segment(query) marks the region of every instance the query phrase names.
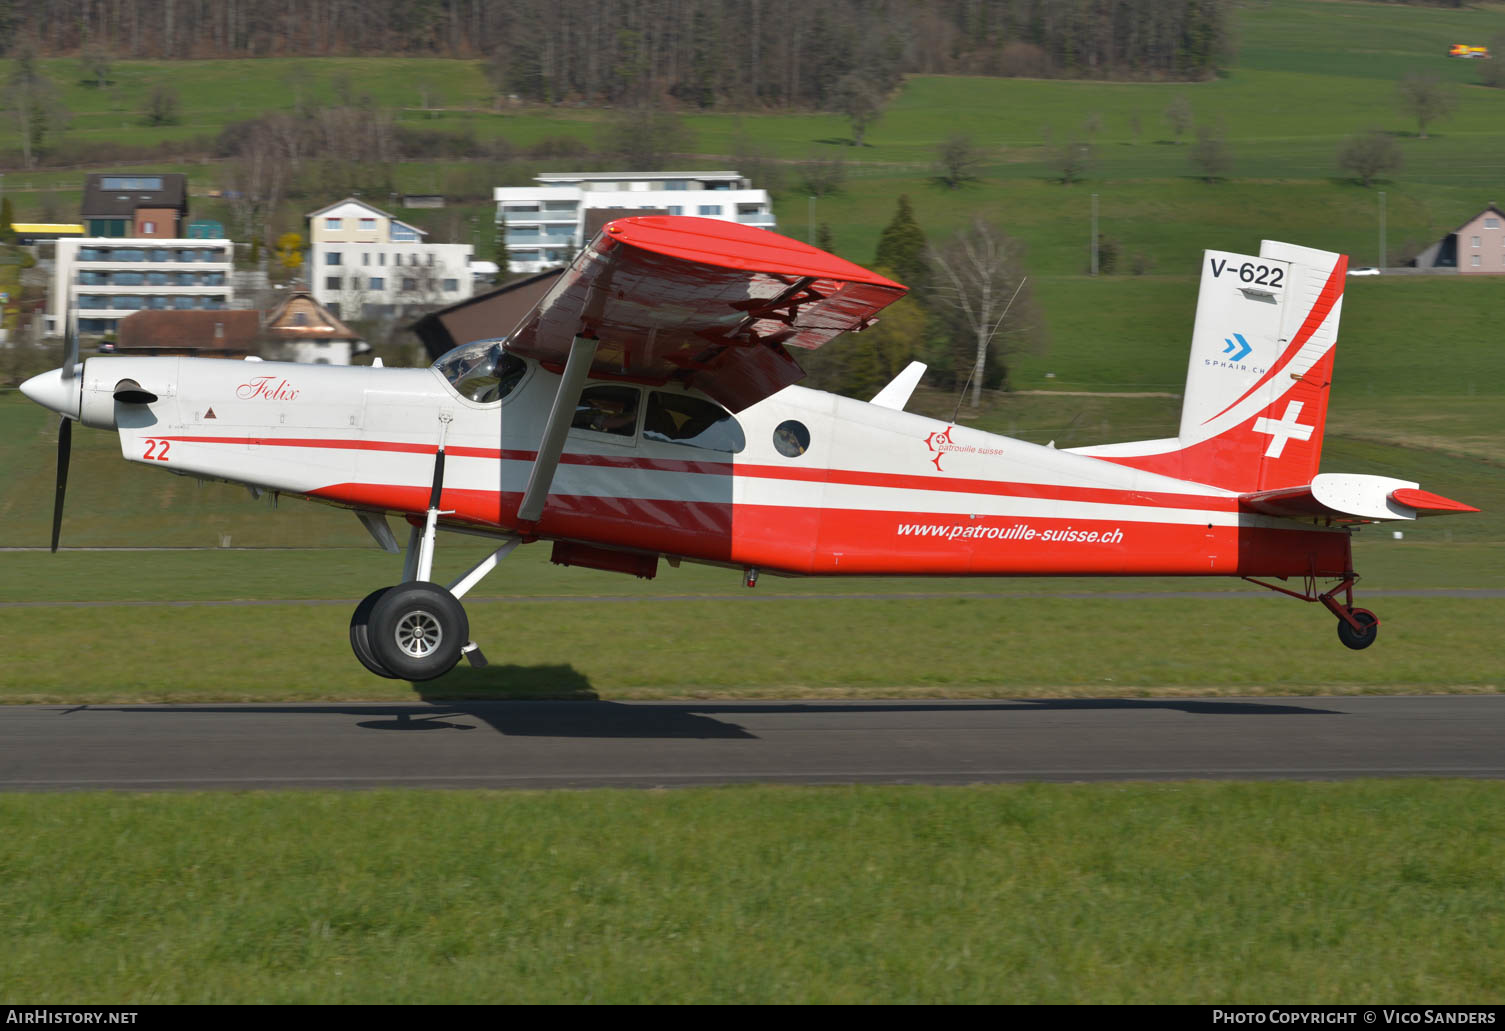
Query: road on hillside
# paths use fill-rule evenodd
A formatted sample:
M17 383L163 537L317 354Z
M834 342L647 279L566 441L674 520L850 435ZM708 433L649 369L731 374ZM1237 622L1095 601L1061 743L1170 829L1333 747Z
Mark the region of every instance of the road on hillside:
M650 787L749 782L818 783L958 783L1050 780L1343 778L1381 776L1505 777L1505 695L1484 696L923 701L635 702L598 701L12 706L0 708L0 790L358 788L386 786L527 788L609 786Z

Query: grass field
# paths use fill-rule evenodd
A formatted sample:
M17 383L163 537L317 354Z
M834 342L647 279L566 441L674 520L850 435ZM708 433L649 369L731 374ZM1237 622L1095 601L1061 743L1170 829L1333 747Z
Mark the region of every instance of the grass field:
M394 792L0 796L1 921L7 940L0 996L37 1003L795 1002L1048 1003L1500 1003L1505 946L1497 932L1505 913L1495 852L1482 844L1505 837L1505 799L1497 782L1413 781L1354 783L682 790L673 792Z

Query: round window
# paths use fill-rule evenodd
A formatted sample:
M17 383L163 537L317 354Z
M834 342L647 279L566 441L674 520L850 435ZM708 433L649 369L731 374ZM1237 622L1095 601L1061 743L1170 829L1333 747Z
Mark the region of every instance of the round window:
M796 420L786 420L777 426L773 434L774 447L780 454L790 458L800 457L808 450L810 443L810 433L805 425Z

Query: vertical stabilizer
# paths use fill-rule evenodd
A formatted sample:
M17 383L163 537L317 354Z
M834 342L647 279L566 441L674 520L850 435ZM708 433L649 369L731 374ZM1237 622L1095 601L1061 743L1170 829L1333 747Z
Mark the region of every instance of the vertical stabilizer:
M1346 256L1265 240L1257 257L1218 251L1205 252L1178 438L1074 449L1080 453L1151 471L1243 492L1309 484L1318 471L1347 264Z

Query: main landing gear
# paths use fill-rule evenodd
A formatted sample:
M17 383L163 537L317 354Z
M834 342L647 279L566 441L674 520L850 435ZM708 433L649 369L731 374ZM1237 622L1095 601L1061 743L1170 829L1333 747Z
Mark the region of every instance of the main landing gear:
M431 518L425 528L413 527L402 583L373 591L362 600L351 617L349 631L350 644L357 659L369 671L385 678L425 682L446 674L464 656L473 666L484 667L487 661L477 645L470 640L468 618L459 599L485 577L521 540L512 537L447 588L431 581L434 525Z
M1326 574L1341 581L1326 592L1317 593L1317 581L1320 575L1313 571L1305 577L1304 592L1299 592L1248 577L1244 579L1259 586L1309 602L1320 602L1337 617L1337 634L1343 645L1354 650L1363 650L1374 643L1378 635L1380 620L1372 611L1354 607L1353 588L1360 577L1352 570L1351 553L1345 564L1346 568L1342 574ZM1343 601L1337 599L1342 593Z

